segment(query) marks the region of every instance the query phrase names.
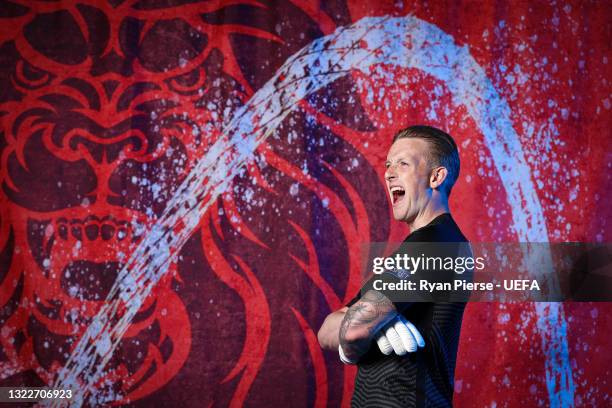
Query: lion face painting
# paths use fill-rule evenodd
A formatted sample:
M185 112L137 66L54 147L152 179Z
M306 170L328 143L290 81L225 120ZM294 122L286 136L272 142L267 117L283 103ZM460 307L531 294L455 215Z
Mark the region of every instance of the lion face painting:
M482 32L463 34L444 17L442 9L392 2L226 1L147 0L13 1L3 3L0 30L1 205L0 210L0 385L79 387L77 403L202 406L335 406L349 402L355 373L318 348L316 332L326 314L343 306L359 290L363 243L402 240L408 230L392 223L383 180L384 156L392 134L407 123L438 123L454 130L465 167L454 191L458 220L472 237L483 242L569 240L603 233L597 227L565 227L585 214L560 202L586 199L580 195L591 181L542 185L535 177L551 169L578 179L570 168L587 169L587 156L566 157L577 145L563 137L582 123L565 87L547 75L550 68L565 58L552 48L546 66L534 63L539 45L528 27L492 20L479 22ZM573 371L566 354L572 349L563 305L482 306L468 306L463 334L482 347L496 347L510 360L512 346L525 352L536 349L541 362L522 365L506 375L515 388L535 386L527 400L565 401L577 396L596 403L603 392L582 389L577 376L596 380L606 373L596 363L588 373ZM457 364L456 398L470 398L478 388L492 401L499 393L499 381L479 387L480 369L462 361ZM491 68L495 53L486 51L493 41L516 41L516 56L499 71ZM503 345L495 336L511 325L524 324L538 342L533 344L522 338ZM496 328L484 334L479 330L484 315ZM558 10L543 6L536 12L554 17ZM548 154L550 162L532 163L539 154ZM559 18L576 19L577 7ZM587 67L597 74L602 58ZM470 355L472 349L460 348L460 356ZM489 215L472 222L475 213ZM600 54L602 41L592 47Z

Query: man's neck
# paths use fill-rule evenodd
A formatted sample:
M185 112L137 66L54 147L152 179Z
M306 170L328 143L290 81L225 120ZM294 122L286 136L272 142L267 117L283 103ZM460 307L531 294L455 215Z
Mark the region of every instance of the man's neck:
M418 214L413 221L414 222L409 223L410 231L414 231L427 225L437 217L445 213L450 213L448 204L444 203L431 204L433 205L429 205Z

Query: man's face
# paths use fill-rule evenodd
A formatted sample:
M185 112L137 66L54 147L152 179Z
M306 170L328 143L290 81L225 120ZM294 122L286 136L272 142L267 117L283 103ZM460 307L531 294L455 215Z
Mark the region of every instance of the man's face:
M404 138L396 141L391 147L387 156L385 178L388 192L392 205L394 218L399 221L412 222L425 207L431 195L431 191L429 183L430 175L430 168L427 162L427 156L429 147L427 141L417 138Z

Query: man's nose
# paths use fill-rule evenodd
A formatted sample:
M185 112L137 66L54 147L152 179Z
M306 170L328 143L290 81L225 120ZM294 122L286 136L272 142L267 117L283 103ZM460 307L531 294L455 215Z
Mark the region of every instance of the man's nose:
M394 180L397 176L396 174L396 170L394 165L390 165L386 168L385 175L385 179L388 181Z

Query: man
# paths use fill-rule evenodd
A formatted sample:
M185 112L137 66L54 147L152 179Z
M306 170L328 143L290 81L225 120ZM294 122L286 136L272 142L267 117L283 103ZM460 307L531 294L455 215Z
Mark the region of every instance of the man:
M330 314L324 322L318 333L319 344L325 349L338 350L342 362L359 364L352 403L352 407L452 406L455 361L465 303L405 303L393 302L384 294L372 289L366 284L362 290L347 306ZM411 232L404 242L468 242L449 213L448 199L452 188L458 177L460 165L457 146L452 138L441 130L427 126L413 126L396 133L387 156L385 178L395 220L408 223ZM371 348L373 340L379 345Z

